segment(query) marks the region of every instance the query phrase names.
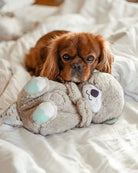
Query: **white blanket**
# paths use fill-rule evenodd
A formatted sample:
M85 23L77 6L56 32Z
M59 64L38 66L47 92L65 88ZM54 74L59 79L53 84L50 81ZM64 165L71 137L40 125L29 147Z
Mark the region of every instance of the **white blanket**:
M113 68L113 74L123 87L125 95L125 106L121 117L115 125L93 124L87 128L74 129L61 134L45 137L34 134L22 128L16 128L5 125L0 125L0 172L3 173L56 173L103 173L107 172L112 173L138 173L138 4L129 3L124 0L66 0L64 4L60 7L30 6L23 9L15 11L16 19L21 28L20 38L18 40L4 41L0 42L0 114L11 104L15 102L18 94L23 87L30 78L30 75L25 71L23 60L24 54L28 52L29 48L35 45L36 41L43 35L53 30L60 29L76 32L89 32L102 35L112 43L112 50L115 56L115 60ZM39 23L36 28L35 24L31 26L31 31L25 25L29 23Z

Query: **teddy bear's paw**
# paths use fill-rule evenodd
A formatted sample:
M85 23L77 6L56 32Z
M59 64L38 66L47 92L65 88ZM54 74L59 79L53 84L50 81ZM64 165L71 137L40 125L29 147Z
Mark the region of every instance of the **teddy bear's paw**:
M112 119L104 121L104 122L102 123L111 125L114 124L117 120L117 118L112 118Z
M37 107L32 116L34 122L38 124L40 123L44 123L51 119L55 117L57 113L57 108L53 102L44 102L42 103Z
M47 91L49 87L48 80L49 79L42 77L36 77L32 79L31 79L27 84L24 89L26 93L31 94L36 94L41 92L45 89L46 90L47 88Z

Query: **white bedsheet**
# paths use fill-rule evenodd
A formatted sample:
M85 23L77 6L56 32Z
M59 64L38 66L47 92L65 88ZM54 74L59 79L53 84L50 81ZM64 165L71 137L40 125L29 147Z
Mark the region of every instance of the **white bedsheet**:
M14 128L7 125L0 126L0 173L138 173L138 4L129 3L124 0L66 0L64 4L60 7L53 7L31 6L15 12L17 20L22 21L39 22L39 26L26 33L23 33L17 41L12 40L10 41L0 42L0 114L11 104L16 101L17 95L25 84L30 78L24 67L23 60L24 55L36 42L40 37L50 31L57 29L63 29L75 32L89 32L102 35L112 43L112 49L115 56L115 60L113 68L113 74L123 87L125 95L125 105L123 113L118 122L113 125L103 125L105 124L96 125L92 124L90 127L71 130L61 134L45 137L33 134L22 128ZM26 27L24 22L21 27Z

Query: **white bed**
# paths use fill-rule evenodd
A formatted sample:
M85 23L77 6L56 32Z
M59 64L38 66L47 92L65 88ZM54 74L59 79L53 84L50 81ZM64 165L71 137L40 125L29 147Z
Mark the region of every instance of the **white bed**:
M112 43L112 50L115 56L115 61L113 67L113 74L123 87L125 95L125 106L121 118L113 125L106 125L102 124L96 125L92 124L89 128L80 128L71 130L64 133L45 137L34 134L22 128L15 128L5 125L0 125L0 173L138 173L138 4L129 3L124 0L66 0L64 4L60 7L53 7L26 5L17 9L9 8L14 12L16 20L20 23L21 31L19 40L0 41L0 114L11 104L15 102L18 94L22 88L30 78L24 67L23 60L24 55L36 42L41 36L52 30L61 29L77 32L89 32L102 35ZM3 8L4 12L9 10L8 8ZM31 29L27 28L31 22Z

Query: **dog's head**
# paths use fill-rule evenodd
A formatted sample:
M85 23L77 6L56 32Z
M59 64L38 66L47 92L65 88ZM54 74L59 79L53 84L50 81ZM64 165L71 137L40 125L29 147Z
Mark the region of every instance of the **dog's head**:
M111 73L112 66L113 56L110 51L109 47L108 42L103 39L102 36L88 33L67 33L60 36L56 37L50 41L47 57L45 61L40 75L45 76L52 80L56 80L58 79L62 81L62 82L67 81L72 81L78 83L85 81L87 81L91 76L94 69L96 69L103 72Z

